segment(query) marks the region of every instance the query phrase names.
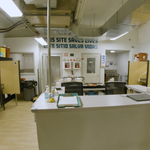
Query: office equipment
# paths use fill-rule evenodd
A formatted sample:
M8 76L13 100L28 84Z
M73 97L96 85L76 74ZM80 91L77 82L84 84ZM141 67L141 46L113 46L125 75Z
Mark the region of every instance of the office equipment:
M64 86L65 88L65 93L77 93L79 95L83 95L83 83L81 82L64 82L60 84L62 85L60 86Z
M106 82L105 85L105 93L106 95L117 94L127 94L127 89L125 85L126 85L126 82L121 82L115 81L117 82Z
M61 107L59 108L64 107L77 107L81 106L81 104L77 93L68 93L66 94L59 94L57 102L57 107Z
M127 97L131 98L136 101L145 101L150 100L150 95L143 93L145 94L135 94L127 95Z

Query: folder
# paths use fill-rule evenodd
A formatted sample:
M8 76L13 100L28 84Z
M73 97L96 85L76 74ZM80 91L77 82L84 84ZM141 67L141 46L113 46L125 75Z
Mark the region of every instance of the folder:
M150 99L150 95L148 94L144 94L146 93L142 94L134 94L128 95L126 96L136 101L149 101Z

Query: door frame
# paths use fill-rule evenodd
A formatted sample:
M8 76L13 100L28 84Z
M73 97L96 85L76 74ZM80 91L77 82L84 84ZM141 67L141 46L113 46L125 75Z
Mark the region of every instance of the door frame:
M43 71L42 64L43 61L41 60L43 59L43 55L49 56L48 55L47 53L42 53L42 55L40 55L40 79L42 88L41 86L42 90L42 92L45 92L43 90L45 90L45 87L43 87L43 79L42 81L43 77L42 79L43 74L42 69ZM63 68L62 64L63 60L62 53L51 53L51 56L59 56L60 58L60 78L62 78L63 74Z
M101 53L81 53L81 58L83 58L83 55L88 55L92 54L96 55L100 55L99 60L99 63L101 61L101 57L100 59L101 55ZM99 64L99 83L101 80L101 76L100 71L101 73L101 68L100 63ZM83 77L83 61L81 61L81 67L82 65L81 69L82 67L81 73Z

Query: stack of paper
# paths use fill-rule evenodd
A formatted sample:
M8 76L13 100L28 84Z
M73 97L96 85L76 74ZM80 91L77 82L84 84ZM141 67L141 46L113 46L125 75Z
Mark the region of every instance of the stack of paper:
M77 97L75 96L60 96L58 106L77 106L78 104Z

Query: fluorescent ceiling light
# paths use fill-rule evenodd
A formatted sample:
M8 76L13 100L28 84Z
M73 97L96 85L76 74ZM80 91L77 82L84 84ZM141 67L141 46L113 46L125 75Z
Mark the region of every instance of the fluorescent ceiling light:
M83 14L86 1L87 0L79 0L77 6L77 11L76 9L75 17L74 17L77 22L78 25L81 21Z
M35 38L36 42L37 41L42 45L47 45L47 42L41 37L39 38Z
M117 37L109 39L111 40L115 40L123 36L129 32L126 32Z
M22 15L22 13L18 8L15 3L11 0L0 0L0 7L11 17L21 17Z
M116 52L112 50L112 51L109 52L114 53Z

